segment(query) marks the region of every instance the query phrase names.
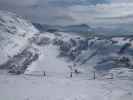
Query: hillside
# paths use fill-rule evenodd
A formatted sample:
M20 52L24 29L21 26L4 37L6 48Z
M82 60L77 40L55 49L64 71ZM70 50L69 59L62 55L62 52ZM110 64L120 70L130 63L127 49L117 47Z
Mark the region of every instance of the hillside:
M31 46L30 39L31 38L36 34L38 33L38 30L29 22L16 15L13 13L8 12L4 11L0 11L0 65L4 64L5 63L16 55L22 52L27 48Z
M132 100L133 96L133 89L132 85L133 77L133 36L112 36L108 37L103 35L102 36L93 34L84 36L84 37L79 34L74 34L74 33L88 30L89 26L83 25L77 25L65 27L66 31L61 32L57 31L38 32L38 31L31 23L16 15L8 12L0 11L0 100L46 100L91 100Z

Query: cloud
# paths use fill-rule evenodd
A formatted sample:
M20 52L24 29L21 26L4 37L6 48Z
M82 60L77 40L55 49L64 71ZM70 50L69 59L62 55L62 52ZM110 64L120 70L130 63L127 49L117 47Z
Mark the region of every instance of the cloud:
M100 4L107 3L111 0L48 0L48 2L54 6L60 6L65 7L63 6L67 7L66 6L81 5L93 5Z
M39 0L0 0L0 4L10 5L15 6L26 6L36 4L36 2Z
M131 0L111 0L111 2L116 3L123 3L121 2L128 3L133 3L133 1Z
M66 11L68 12L65 12L69 14L66 14L72 17L72 18L76 20L77 23L86 23L94 25L102 25L100 26L105 25L115 24L119 25L117 24L132 23L133 21L133 3L113 3L109 4L97 4L96 6L92 5L90 6L86 6L78 5L69 7Z
M128 27L132 25L133 21L133 0L0 0L0 9L3 9L15 12L25 17L34 22L44 23L51 24L56 24L63 25L74 24L85 23L95 27L100 27L98 26L107 27L121 27L119 26L125 27L127 26Z

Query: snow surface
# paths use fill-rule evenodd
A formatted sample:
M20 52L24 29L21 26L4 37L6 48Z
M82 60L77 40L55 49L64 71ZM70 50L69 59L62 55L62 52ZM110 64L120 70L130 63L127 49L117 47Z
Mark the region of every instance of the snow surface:
M31 64L25 73L25 74L28 73L26 74L33 73L31 74L39 73L44 71L50 73L60 73L64 74L69 72L70 70L68 67L69 63L67 63L64 59L58 58L58 54L59 52L57 47L52 45L53 44L47 45L41 48L40 49L40 53L41 51L39 59Z
M66 59L58 57L60 52L58 47L52 44L53 40L56 38L58 38L64 41L68 41L67 42L72 38L76 38L80 36L78 36L73 34L74 35L72 35L62 32L57 33L61 36L55 35L57 34L53 34L46 32L39 35L42 37L48 37L51 41L51 43L50 44L38 47L38 48L40 52L40 56L38 60L34 62L29 66L25 72L25 74L41 74L42 76L42 72L45 72L53 75L55 74L57 75L58 73L60 77L60 74L64 76L67 76L70 72L70 68L68 66L72 65L74 63L70 62L67 62Z
M0 100L132 100L133 98L133 82L128 80L85 80L81 79L69 78L43 77L27 76L23 75L19 76L1 75L0 76Z

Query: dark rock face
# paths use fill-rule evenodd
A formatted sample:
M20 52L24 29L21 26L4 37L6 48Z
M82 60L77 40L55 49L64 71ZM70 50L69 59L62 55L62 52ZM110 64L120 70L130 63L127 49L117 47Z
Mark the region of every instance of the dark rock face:
M127 48L131 46L131 44L129 43L127 43L123 45L118 53L120 54L124 53Z
M25 70L28 66L29 65L34 61L38 59L39 58L39 54L35 52L33 52L27 49L26 49L21 52L21 53L16 55L7 62L4 64L0 66L1 69L9 69L9 73L18 74L24 73Z
M131 64L131 59L129 57L123 56L124 57L109 58L111 59L102 60L102 62L100 62L96 65L98 66L95 66L96 70L100 71L104 70L108 71L113 68L127 68L132 69L133 67L132 62Z
M64 41L56 38L53 40L53 45L58 45L56 46L62 45Z
M60 55L58 56L64 57L68 57L71 61L72 59L72 61L76 59L76 57L80 54L82 50L86 50L88 47L87 43L88 44L86 41L82 40L77 40L71 39L67 42L65 42L61 40L56 40L56 43L54 44L58 44L60 52Z
M67 41L63 41L63 39L55 39L53 44L59 47L59 56L61 57L65 57L72 61L81 65L85 64L90 60L94 58L92 57L96 57L98 60L97 64L93 67L97 70L109 70L113 68L118 68L122 67L129 68L133 68L132 61L133 60L129 57L133 55L133 49L129 47L131 47L131 41L128 42L130 43L125 43L121 45L118 45L118 42L120 41L115 41L111 39L113 38L106 38L108 39L101 37L103 38L97 37L95 40L95 36L94 38L71 38ZM86 52L85 54L82 52Z
M71 48L71 44L67 43L68 42L63 42L61 46L60 44L60 50L63 52L68 52Z
M48 37L44 37L39 35L34 37L30 40L30 42L35 44L39 46L49 45L48 44L50 43L50 39Z
M88 41L86 40L79 40L79 44L77 48L77 49L82 50L87 50L88 48Z

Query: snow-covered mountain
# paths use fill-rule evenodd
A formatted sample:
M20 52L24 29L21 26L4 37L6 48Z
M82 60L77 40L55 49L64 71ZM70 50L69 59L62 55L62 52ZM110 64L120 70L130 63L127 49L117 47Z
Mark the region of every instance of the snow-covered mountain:
M4 11L0 11L0 65L4 64L5 63L13 57L18 54L22 52L31 45L29 40L36 34L38 33L38 30L29 22L16 15L13 13Z
M6 69L4 70L0 70L0 99L5 100L19 100L45 100L43 99L52 100L114 100L132 100L133 96L133 59L133 36L109 36L90 34L91 35L82 36L79 34L74 34L73 32L67 31L66 32L52 31L40 33L31 23L12 13L0 11L0 69ZM70 26L65 29L73 31L73 29L78 31L85 27L88 29L88 26L84 25ZM15 76L9 74L22 74L19 76L15 75ZM98 80L91 80L93 79L100 79ZM108 80L102 80L104 79L110 79Z
M95 33L94 31L96 31L88 25L87 24L83 24L71 25L66 26L52 25L41 24L37 23L33 23L34 26L41 32L53 32L51 33L56 32L61 32L74 33L82 35L85 35Z
M110 73L114 73L119 74L118 72L121 72L121 74L130 73L125 75L127 75L131 74L130 78L132 78L133 74L129 72L131 71L132 71L133 67L133 62L132 64L133 59L132 56L133 44L132 37L111 37L97 36L81 37L80 35L61 32L52 33L47 32L43 33L40 33L40 35L34 39L35 44L40 45L39 49L40 51L40 58L31 64L28 68L26 72L27 73L31 73L37 71L41 72L45 71L49 73L53 72L58 73L68 74L70 71L70 66L74 68L74 70L82 73L86 73L94 71L96 71L98 74L103 75Z
M58 54L62 57L66 57L69 60L73 62L77 66L81 68L86 69L86 71L91 71L95 70L98 72L105 72L105 73L109 72L113 69L122 68L132 69L133 67L133 62L132 64L133 59L132 56L133 44L132 37L110 37L90 36L86 38L76 37L77 38L69 36L70 38L66 41L62 40L62 38L56 40L55 44L59 46L60 54ZM66 39L66 36L65 37Z
M67 31L63 32L55 32L49 33L51 32L38 33L37 29L35 29L31 23L26 21L12 13L0 11L0 32L1 30L0 39L1 37L0 45L1 53L0 68L9 69L10 69L10 72L15 73L31 73L37 70L51 72L55 71L56 72L67 73L71 70L70 66L77 70L87 73L86 72L96 71L96 72L101 74L101 72L105 73L109 73L113 71L111 70L117 69L115 70L120 70L124 68L128 69L132 69L133 67L132 61L133 61L132 55L133 45L132 37L118 36L120 37L108 37L92 34L85 37L82 36L78 34L72 34L71 31L76 30L81 28L81 30L85 28L85 30L91 27L85 25L81 25L65 27Z

